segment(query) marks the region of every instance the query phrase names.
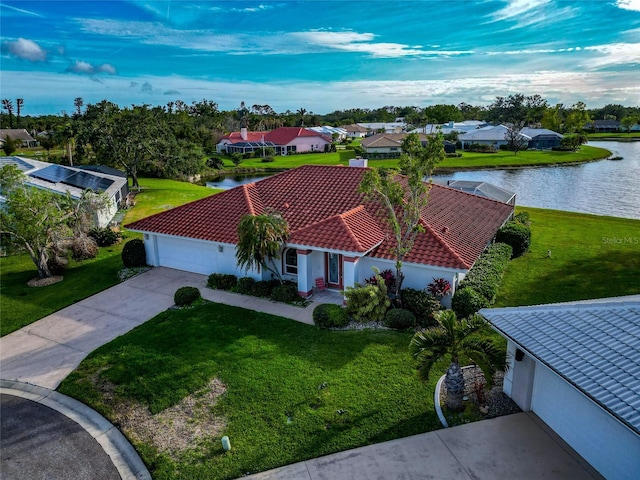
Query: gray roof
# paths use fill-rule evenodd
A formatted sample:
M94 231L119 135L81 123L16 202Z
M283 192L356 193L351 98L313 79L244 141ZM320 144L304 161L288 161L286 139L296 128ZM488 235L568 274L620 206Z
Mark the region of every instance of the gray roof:
M514 198L516 193L486 182L480 181L459 180L447 181L447 185L451 188L480 196L505 203L511 203Z
M555 136L559 138L563 138L563 135L552 130L543 128L532 128L526 127L521 129L521 133L528 136L532 138L532 139L540 135Z
M483 309L479 312L492 323L494 328L546 365L636 432L640 434L640 298L636 296L619 299L604 299L596 301L526 307Z

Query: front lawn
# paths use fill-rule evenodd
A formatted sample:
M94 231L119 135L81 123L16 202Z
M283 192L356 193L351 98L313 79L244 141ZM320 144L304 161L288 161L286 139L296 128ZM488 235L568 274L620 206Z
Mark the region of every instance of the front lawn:
M59 391L85 402L117 423L124 406L140 403L156 414L206 387L214 377L227 387L211 410L221 428L211 437L204 437L183 451L162 452L150 443L136 440L136 432L127 431L155 479L228 479L343 450L437 429L439 424L434 412L432 392L439 373L446 367L439 364L428 386L419 381L407 348L412 334L392 331L328 331L282 318L219 304L206 304L192 309L167 311L92 353L59 387ZM223 451L220 440L223 435L229 436L232 448L228 454Z
M526 211L530 213L532 236L530 251L521 257L511 261L505 274L502 286L498 294L495 306L508 306L531 305L635 294L640 293L640 220L635 220L525 207L518 207L518 211Z

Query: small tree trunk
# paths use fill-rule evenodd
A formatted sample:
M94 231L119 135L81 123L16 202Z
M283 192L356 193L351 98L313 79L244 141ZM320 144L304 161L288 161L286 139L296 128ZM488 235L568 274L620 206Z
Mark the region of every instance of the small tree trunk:
M36 261L39 277L40 278L46 278L51 277L51 273L48 266L48 255L46 249L42 249L38 255L37 263Z
M462 405L464 393L464 378L462 370L460 366L457 362L452 362L446 371L445 384L447 390L446 403L448 409L455 411L462 410Z

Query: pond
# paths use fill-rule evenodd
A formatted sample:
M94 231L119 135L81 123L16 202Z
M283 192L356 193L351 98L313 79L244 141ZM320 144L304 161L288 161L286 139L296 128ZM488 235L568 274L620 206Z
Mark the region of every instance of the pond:
M517 193L517 205L629 218L640 219L640 142L619 142L601 141L588 144L610 150L614 157L619 156L623 160L605 160L575 165L514 169L491 169L438 174L433 176L434 182L445 185L449 180L485 181ZM214 182L207 182L207 187L228 189L238 185L259 181L270 174L253 174L244 176L230 176Z

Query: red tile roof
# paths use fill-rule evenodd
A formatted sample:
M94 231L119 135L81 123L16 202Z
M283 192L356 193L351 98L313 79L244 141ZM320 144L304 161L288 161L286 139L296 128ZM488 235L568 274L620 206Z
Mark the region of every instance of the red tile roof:
M232 143L247 142L261 142L264 135L265 138L268 132L259 132L247 131L246 134L247 138L243 139L240 132L232 132L222 137L221 140L228 140Z
M298 137L319 137L326 141L331 142L331 140L317 132L300 127L281 127L266 133L265 137L265 141L272 142L277 145L287 145Z
M270 208L280 211L289 224L291 234L289 243L293 245L361 254L368 252L372 257L394 259L393 248L396 240L385 221L385 215L379 204L367 200L357 191L365 169L336 166L304 166L272 176L252 184L240 186L203 199L151 216L126 226L132 230L193 238L232 244L237 243L237 226L242 216L249 213L259 214ZM420 215L426 232L418 234L413 248L405 258L405 262L433 265L458 269L469 269L513 210L512 206L438 185L431 185L429 202Z

